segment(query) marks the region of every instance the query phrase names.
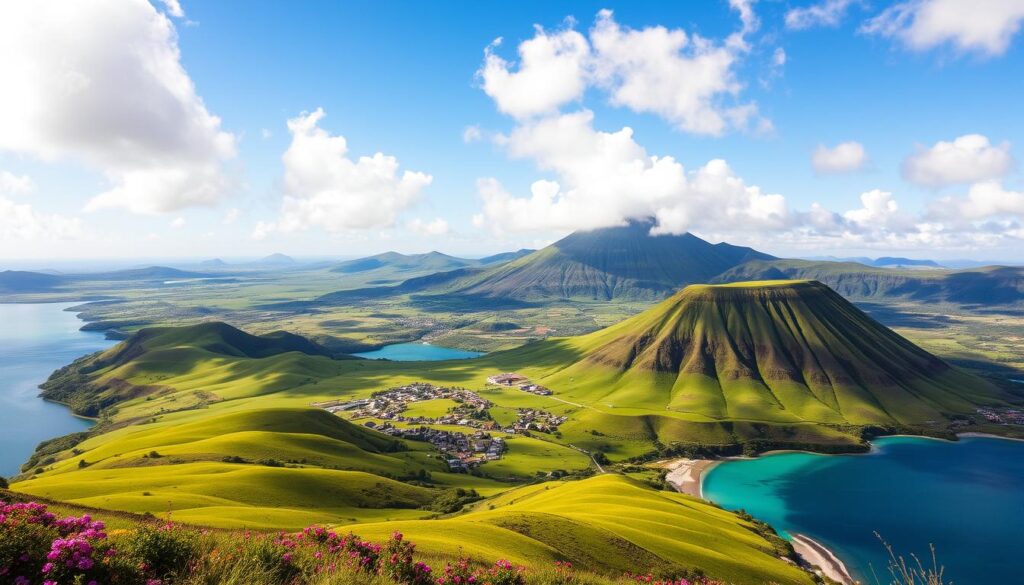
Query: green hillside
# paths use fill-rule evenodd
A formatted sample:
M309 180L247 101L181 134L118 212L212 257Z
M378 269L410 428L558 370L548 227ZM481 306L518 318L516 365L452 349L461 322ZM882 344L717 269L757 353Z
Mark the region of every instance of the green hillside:
M544 566L562 558L580 567L595 567L612 574L650 570L660 575L698 569L710 576L732 584L791 583L811 583L809 574L778 558L787 552L776 537L769 541L755 525L741 520L731 513L685 495L655 490L622 476L604 475L580 481L547 483L517 489L486 501L473 512L448 519L367 524L357 527L361 535L378 540L397 530L416 542L419 551L450 556L467 554L475 558L503 557L527 566Z
M987 382L955 369L884 327L819 282L774 281L715 286L695 284L640 315L603 330L582 337L542 342L521 350L539 362L545 354L573 355L571 362L541 380L544 385L558 389L560 397L628 409L646 409L695 414L715 420L750 420L790 423L810 422L837 425L930 425L949 420L952 415L973 413L978 404L997 404L1005 396Z
M161 375L150 376L143 384L135 374L148 363L167 365L177 374L184 373L207 359L275 357L274 363L282 364L295 359L290 353L314 356L330 356L328 350L300 336L281 331L259 336L251 335L224 323L212 322L182 327L155 327L141 330L122 343L104 352L84 357L57 371L42 385L44 398L64 403L82 416L98 416L103 409L125 400L167 391L161 384ZM197 391L191 398L196 404L218 398L209 391ZM273 373L272 363L267 363L261 371ZM294 379L283 370L273 376ZM321 364L332 363L325 359Z
M503 558L522 568L526 583L587 583L593 585L624 583L623 573L672 577L704 575L715 583L809 585L818 581L794 564L792 550L765 525L747 520L690 496L658 490L620 475L604 475L584 480L547 482L515 489L477 504L470 512L433 519L373 520L337 529L342 535L350 530L372 542L387 543L396 531L416 546L416 556L434 567L434 574L442 574L442 566L467 557L474 566L487 566ZM182 547L155 549L161 561L189 566L188 575L204 577L185 581L189 583L225 582L229 574L236 583L391 583L388 579L359 578L351 567L324 580L322 576L271 575L266 562L254 566L245 561L267 551L263 542L279 536L229 530L201 532L187 525L205 518L174 511L177 528L163 531L162 543L172 540ZM211 485L204 488L212 498L257 485L269 499L299 503L345 496L358 487L350 478L331 477L336 483L317 482L307 476L293 485L287 470L271 470L242 474L236 471L221 473L219 489ZM133 550L129 543L136 538L150 538L154 522L145 516L109 511L88 504L105 504L103 495L68 504L45 497L0 490L0 499L40 500L57 514L88 514L107 523L120 551ZM315 516L294 509L250 507L239 513L238 529L264 516L326 522L332 518L321 511ZM336 555L325 549L312 556L317 541L309 540L294 548L268 547L275 551L290 550L293 564L306 565L319 558L345 560L348 550ZM175 488L195 489L190 475L148 498L173 497ZM128 480L84 474L96 484L87 491L112 482L123 484ZM204 555L217 557L226 551L238 551L213 564L193 561ZM192 551L193 557L166 559L167 552L184 549ZM572 563L572 571L555 572L555 561ZM59 496L59 486L50 490Z
M1024 306L1024 267L993 266L960 270L933 269L929 270L895 269L866 266L858 263L797 260L754 260L735 267L717 276L713 281L722 283L744 281L774 279L817 280L827 285L845 297L856 300L879 299L901 299L932 303L941 302L972 306Z

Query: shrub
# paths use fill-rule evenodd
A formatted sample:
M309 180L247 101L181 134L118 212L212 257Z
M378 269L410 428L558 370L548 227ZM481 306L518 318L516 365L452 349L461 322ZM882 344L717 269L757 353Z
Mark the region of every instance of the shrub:
M516 567L509 561L502 559L497 561L487 572L484 580L491 585L525 585L524 573L525 567Z
M438 585L470 585L477 582L477 578L468 558L460 558L455 564L447 563L442 573L437 580Z
M177 528L170 524L158 527L145 526L117 540L117 547L122 559L139 569L148 578L163 580L181 575L187 569L189 562L199 554L200 550L199 534L195 531Z
M35 503L0 504L0 577L20 585L27 585L42 578L45 582L90 584L116 582L120 580L110 562L117 552L108 542L104 524L93 520L88 515L58 519L41 504Z
M409 585L427 585L432 583L431 568L421 562L414 562L415 545L403 539L403 535L399 532L395 532L385 546L381 558L379 573L388 577L397 583Z

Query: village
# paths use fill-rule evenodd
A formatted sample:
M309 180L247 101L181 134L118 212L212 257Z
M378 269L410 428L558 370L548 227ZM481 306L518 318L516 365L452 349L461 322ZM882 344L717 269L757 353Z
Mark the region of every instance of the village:
M345 412L352 421L370 418L363 425L389 435L405 439L430 442L441 454L452 471L466 471L486 462L500 459L506 448L505 439L490 434L497 431L528 436L533 432L554 433L568 419L537 408L517 408L515 421L503 427L491 417L489 409L494 406L492 402L465 388L445 387L423 382L414 382L409 384L376 392L369 398L357 400L319 402L312 405L336 414ZM435 417L407 415L410 403L447 399L456 403L445 414ZM488 378L493 385L492 379L508 376L519 376L499 385L510 386L517 383L534 388L521 390L542 395L549 395L551 390L529 383L525 377L509 374ZM427 425L461 426L473 429L471 433L433 428Z
M975 409L980 415L990 422L1003 425L1024 425L1024 412L1018 409L1006 408L1001 409L985 407Z
M486 378L489 384L507 387L516 387L523 391L542 396L548 396L553 394L551 390L537 384L532 383L527 377L516 373L502 373Z
M479 430L470 435L460 432L437 429L425 426L415 427L397 427L390 423L376 424L369 420L365 425L388 435L404 439L429 442L440 452L450 470L454 472L465 472L483 463L500 459L505 450L505 440L500 437L492 437L490 433Z

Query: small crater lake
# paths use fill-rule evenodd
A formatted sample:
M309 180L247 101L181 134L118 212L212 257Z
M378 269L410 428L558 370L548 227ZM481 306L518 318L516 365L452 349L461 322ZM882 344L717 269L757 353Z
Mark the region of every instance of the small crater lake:
M404 343L388 345L373 351L351 354L360 357L368 359L385 359L395 361L437 361L474 358L483 355L483 353L444 347L419 342L417 343Z
M0 303L0 475L9 476L16 474L40 442L59 436L88 429L93 423L88 420L76 417L63 405L47 402L38 397L38 387L55 370L82 356L111 346L115 342L105 339L103 332L84 332L79 330L83 322L66 309L79 303L11 304Z
M830 456L801 453L785 453L721 463L709 471L703 482L703 496L731 510L743 509L785 534L804 534L831 548L862 583L890 582L886 551L875 535L876 531L910 562L911 552L930 565L929 544L935 544L939 563L946 568L945 581L963 585L1022 582L1018 555L1024 541L1024 442L982 437L966 437L957 442L900 436L876 440L871 454Z

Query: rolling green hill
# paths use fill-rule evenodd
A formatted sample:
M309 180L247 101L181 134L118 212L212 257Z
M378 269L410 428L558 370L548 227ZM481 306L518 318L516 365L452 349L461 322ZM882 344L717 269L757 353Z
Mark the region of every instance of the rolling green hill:
M717 276L713 281L723 283L743 281L773 279L816 280L827 285L845 297L854 300L885 299L902 299L932 303L945 302L963 305L989 306L993 305L1024 306L1024 267L993 266L960 270L933 269L929 270L895 269L866 266L858 263L797 260L754 260L735 267Z
M603 330L576 338L544 341L507 353L519 360L539 362L570 360L540 380L566 400L605 405L618 409L643 409L689 413L715 420L762 421L791 424L809 422L826 424L923 426L947 422L952 415L973 413L978 404L999 404L1007 396L987 382L956 369L885 328L821 283L778 281L715 286L695 284L640 315Z
M286 363L290 352L313 356L328 356L332 353L315 343L297 335L281 331L259 336L251 335L224 323L209 322L185 327L158 327L142 329L123 342L106 351L84 357L56 371L42 386L44 398L66 404L78 414L85 416L97 416L103 409L125 400L162 392L160 376L153 376L145 383L129 382L146 363L167 364L179 374L210 358L260 358L274 356L277 363ZM192 398L197 404L210 400L214 395L199 390Z
M502 557L527 566L545 566L563 558L580 567L596 567L611 574L652 571L659 575L699 569L709 576L737 585L770 583L785 584L812 582L808 574L778 557L787 553L777 538L760 532L758 527L714 506L682 494L655 490L622 476L604 475L579 481L546 483L520 488L486 500L472 512L448 519L374 523L358 526L359 534L378 540L397 530L416 542L419 550L428 554L455 556L462 554L477 558Z

